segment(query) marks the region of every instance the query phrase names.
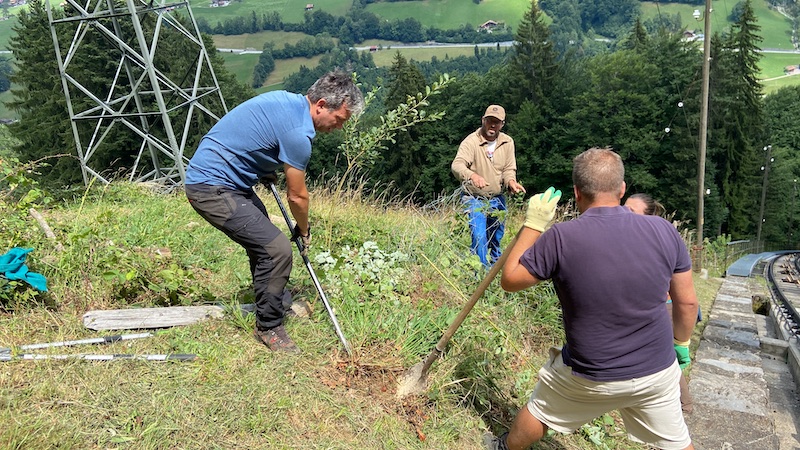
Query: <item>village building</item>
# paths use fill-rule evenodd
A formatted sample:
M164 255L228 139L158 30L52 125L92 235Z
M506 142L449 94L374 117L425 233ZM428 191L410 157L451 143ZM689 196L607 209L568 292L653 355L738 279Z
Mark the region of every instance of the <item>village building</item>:
M484 31L491 32L492 29L498 26L498 22L497 22L493 20L489 20L480 25L479 27L479 31Z
M800 74L800 65L789 65L784 68L784 73L787 75L795 75Z

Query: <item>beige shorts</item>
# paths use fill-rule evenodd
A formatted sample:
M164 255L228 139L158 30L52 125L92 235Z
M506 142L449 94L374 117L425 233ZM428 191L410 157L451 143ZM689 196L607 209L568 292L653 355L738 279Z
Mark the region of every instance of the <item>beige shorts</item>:
M677 361L667 369L652 375L623 381L597 382L573 375L571 368L564 364L560 349L550 348L550 360L540 369L538 381L527 405L529 413L553 430L564 433L569 433L612 410L618 410L631 439L665 449L683 449L690 445L691 439L681 411L679 382L681 373Z

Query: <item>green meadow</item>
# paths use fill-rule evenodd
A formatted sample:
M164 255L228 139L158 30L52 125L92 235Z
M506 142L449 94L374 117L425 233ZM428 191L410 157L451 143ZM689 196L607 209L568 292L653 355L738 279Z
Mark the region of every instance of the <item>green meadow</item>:
M753 5L755 13L758 18L758 24L761 28L759 32L763 40L760 44L760 48L766 48L786 50L793 50L791 39L791 31L792 21L778 12L769 8L765 0L754 0Z
M765 0L753 0L752 4L761 29L759 33L763 39L760 45L763 48L771 48L791 50L791 20L770 8ZM641 7L642 18L646 20L662 15L671 17L678 13L684 27L689 30L703 30L703 21L704 5L696 5L672 3L642 2ZM736 2L731 2L716 0L712 2L711 25L712 33L722 33L730 31L731 23L729 19L730 13ZM700 10L701 16L699 20L695 20L693 16L694 10Z
M764 94L767 95L774 93L780 89L786 87L791 86L795 86L800 84L800 75L794 75L792 76L785 76L771 79L767 81L762 82L764 89Z
M225 67L235 75L238 80L249 83L252 78L254 68L258 61L259 54L243 54L224 52L219 52L225 62Z
M530 0L484 0L477 4L473 1L463 0L421 0L419 1L381 2L369 4L365 10L390 20L412 18L419 20L424 26L442 29L450 29L459 28L466 24L477 26L489 20L505 23L515 29L526 11L530 8Z
M16 118L16 113L8 108L5 103L8 101L12 100L11 91L7 91L0 94L0 118Z
M766 80L784 75L784 67L791 65L800 65L800 53L796 54L784 53L763 53L759 65L761 71L759 75L762 79Z
M800 84L800 75L792 75L788 76L784 74L784 67L791 65L800 65L800 54L778 53L764 53L759 63L761 70L760 75L764 89L764 93L768 95L778 90L783 87L796 85Z
M643 20L651 19L661 16L672 17L679 13L683 27L689 30L702 30L703 26L703 17L696 21L693 16L694 10L699 10L702 15L705 7L701 4L698 5L678 3L641 2L641 15ZM712 31L720 31L731 25L727 18L729 11L724 11L725 8L721 6L721 2L717 1L712 3L712 12L711 21ZM760 2L764 0L755 0L755 2Z
M474 55L474 47L468 47L430 48L397 48L387 47L372 53L375 64L379 67L390 67L396 55L399 51L407 60L422 61L429 61L434 57L440 60L462 56L470 56Z
M217 48L246 49L251 49L262 50L265 43L270 42L274 43L277 49L283 48L285 44L295 44L303 39L310 37L304 33L298 32L266 31L256 33L237 35L212 35L214 43Z
M314 10L321 10L336 16L343 16L348 12L352 4L351 0L314 0L300 1L278 0L233 0L226 6L211 7L211 0L190 0L189 3L196 18L202 18L208 21L213 27L216 23L241 16L250 17L253 11L259 16L269 12L276 11L280 14L283 21L290 23L302 23L304 19L305 8L307 4L314 4Z

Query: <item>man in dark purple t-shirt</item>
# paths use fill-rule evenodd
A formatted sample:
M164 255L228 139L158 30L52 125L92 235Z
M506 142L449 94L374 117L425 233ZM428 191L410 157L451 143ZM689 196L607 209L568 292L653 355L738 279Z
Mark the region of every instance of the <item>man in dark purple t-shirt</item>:
M666 449L693 449L679 401L679 368L673 343L684 343L690 339L698 306L691 273L691 261L680 235L670 223L660 217L636 215L619 205L625 189L623 164L618 154L608 149L592 148L574 159L573 179L576 204L581 214L578 219L557 224L548 230L560 193L551 189L530 199L525 224L503 270L501 285L506 291L519 291L544 280L552 280L563 310L566 342L561 349L551 349L550 359L540 371L538 382L526 408L520 411L508 434L489 443L494 448L523 449L540 439L549 428L566 434L610 410L618 410L632 439ZM664 294L667 290L673 299L674 324L665 311Z

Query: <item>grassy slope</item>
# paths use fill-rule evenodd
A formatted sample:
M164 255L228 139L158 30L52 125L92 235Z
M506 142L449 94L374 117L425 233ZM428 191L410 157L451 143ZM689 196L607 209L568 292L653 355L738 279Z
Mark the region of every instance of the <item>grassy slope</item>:
M5 102L9 101L13 99L12 95L10 91L5 91L7 92L0 93L0 118L11 118L16 117L16 113L5 106Z
M530 8L530 2L526 0L484 0L478 3L472 1L454 0L421 0L417 1L387 2L370 3L365 10L390 20L409 18L415 18L428 27L434 26L441 29L459 28L467 23L476 27L489 20L506 23L515 30L525 12Z
M474 47L463 47L442 49L434 48L420 48L402 49L387 47L373 53L373 59L377 67L390 67L398 50L407 60L424 61L430 61L434 56L441 60L448 58L454 58L460 56L470 56L474 55Z
M331 270L331 279L315 264L344 331L355 351L351 359L342 353L327 316L301 264L296 260L291 281L297 297L312 301L312 319L289 319L286 327L305 352L300 357L271 353L251 339L252 319L234 316L162 331L156 337L105 346L57 349L50 353L197 353L201 359L191 363L53 361L20 361L4 363L0 376L0 448L124 448L144 449L189 448L366 449L479 449L484 429L503 430L530 393L549 346L561 343L560 319L551 288L546 284L519 294L503 293L495 280L453 338L444 359L436 361L428 374L429 388L421 395L395 400L397 377L428 354L482 278L475 258L462 259L468 252L468 235L454 205L436 214L389 204L379 199L359 200L359 194L335 195L318 188L312 190L312 219L316 225L311 257L374 239L381 248L411 256L402 274L381 272L380 279L406 286L387 297L387 291L361 292L353 282L335 287L347 274ZM24 307L12 314L0 313L0 345L5 346L102 336L114 332L92 332L82 327L81 316L88 309L151 305L153 292L142 289L127 301L102 274L110 270L148 272L180 267L192 275L182 281L229 303L245 300L250 277L243 251L199 218L181 195L158 196L140 187L115 185L42 211L65 249L59 253L32 222L24 245L36 248L27 261L31 269L45 274L57 308ZM546 438L539 448L568 450L597 448L580 433ZM607 427L600 433L609 449L644 449L620 436L618 427ZM720 281L696 279L704 311L708 311ZM513 207L508 229L517 229L523 218L520 211ZM271 214L279 214L276 205L261 193Z
M765 94L770 94L783 87L800 84L800 75L796 75L788 76L784 75L784 67L791 65L800 65L800 54L784 54L770 53L764 55L759 64L761 68L761 76L764 80L762 82Z
M241 16L249 17L254 10L258 16L273 11L280 13L283 21L291 23L300 23L304 22L305 7L307 3L312 3L315 10L321 10L336 16L344 16L352 4L351 0L329 0L307 1L273 0L232 0L228 6L222 7L210 7L210 0L190 0L189 3L196 18L204 18L213 26L216 22Z
M759 45L763 48L773 48L787 50L791 50L791 21L776 11L769 9L766 0L754 0L752 4L760 27L760 34L764 40ZM698 9L703 13L703 5L697 5L670 3L642 2L642 18L647 19L657 17L659 14L672 17L676 14L680 14L683 26L690 30L702 30L703 20L697 21L692 16L693 10ZM731 23L728 18L731 9L736 3L716 0L713 4L711 28L713 33L721 33L730 31Z

